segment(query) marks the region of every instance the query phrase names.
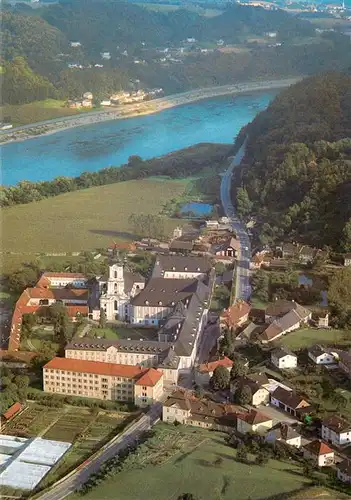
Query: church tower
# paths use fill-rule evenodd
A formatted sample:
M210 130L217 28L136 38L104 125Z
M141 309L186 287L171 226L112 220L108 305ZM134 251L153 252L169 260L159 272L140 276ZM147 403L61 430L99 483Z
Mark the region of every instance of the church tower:
M124 278L123 265L120 261L109 266L109 276L107 284L107 295L116 295L120 296L124 294Z

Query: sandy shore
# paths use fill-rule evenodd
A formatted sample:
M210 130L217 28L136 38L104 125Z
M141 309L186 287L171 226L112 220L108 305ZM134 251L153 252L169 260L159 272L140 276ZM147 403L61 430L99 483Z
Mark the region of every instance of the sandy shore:
M111 120L127 118L146 115L159 112L166 109L213 97L259 91L270 90L287 87L302 79L303 78L296 78L240 83L232 85L213 87L202 89L198 89L145 102L129 105L115 106L104 110L86 113L79 115L71 116L28 125L1 132L0 137L0 144L4 144L16 141L22 141L43 135L47 135L67 129Z

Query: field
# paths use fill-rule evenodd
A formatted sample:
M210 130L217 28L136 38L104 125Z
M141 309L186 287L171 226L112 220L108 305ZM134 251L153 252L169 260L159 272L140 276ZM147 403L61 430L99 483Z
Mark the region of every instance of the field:
M28 437L40 436L43 438L74 443L70 450L45 479L45 485L65 474L75 466L81 463L114 435L118 433L125 424L129 415L116 412L108 412L100 411L97 415L88 409L68 406L61 408L50 408L35 404L31 404L27 409L11 421L2 431L4 434Z
M27 104L19 105L6 105L0 108L3 116L6 117L6 121L10 122L15 126L25 125L37 122L69 116L78 114L82 112L81 110L71 109L64 106L65 101L50 99L42 101L38 101Z
M343 343L343 338L345 334L345 331L333 329L325 329L305 328L290 333L285 336L280 340L280 344L290 348L295 349L309 347L317 343L326 344L330 344Z
M2 252L10 252L15 248L17 252L66 252L87 250L107 246L113 240L133 239L128 222L129 215L133 213L142 213L159 214L165 202L171 198L179 195L187 188L188 180L170 181L137 180L112 184L60 195L56 197L43 200L25 205L20 205L3 209L3 231ZM167 229L171 230L177 225L177 221L168 220Z
M169 426L157 424L159 443L150 450L143 448L135 458L134 465L138 470L126 470L104 481L86 495L87 500L135 500L143 498L157 500L176 500L180 494L190 493L202 500L232 500L273 498L275 494L282 498L284 493L296 492L308 486L308 480L301 475L300 469L296 466L272 460L266 466L248 465L235 461L236 451L224 443L224 434L188 428Z

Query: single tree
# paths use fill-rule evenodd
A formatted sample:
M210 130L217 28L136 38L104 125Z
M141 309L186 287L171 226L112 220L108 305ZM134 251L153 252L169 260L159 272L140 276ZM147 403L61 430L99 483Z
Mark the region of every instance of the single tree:
M235 356L233 361L233 365L230 374L230 378L233 380L239 377L245 376L247 372L247 368L243 360L237 356Z
M242 462L246 462L248 459L248 454L247 449L245 445L243 445L238 448L236 456L237 459Z
M269 459L265 452L262 450L260 450L257 455L255 461L256 464L259 465L263 465L267 463Z
M247 385L244 385L244 386L238 389L235 394L235 398L236 402L242 405L245 405L251 403L252 399L252 392L251 388Z
M216 390L223 390L228 388L230 381L230 375L228 371L225 367L221 366L217 366L214 371L212 376L210 380L210 384L213 389Z
M106 327L107 319L105 311L101 307L100 311L99 326L99 328L104 328Z

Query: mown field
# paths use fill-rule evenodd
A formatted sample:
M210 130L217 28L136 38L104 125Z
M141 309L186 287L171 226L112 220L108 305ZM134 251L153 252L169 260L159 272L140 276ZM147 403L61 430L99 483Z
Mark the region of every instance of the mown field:
M135 468L117 474L98 485L84 497L88 500L137 500L142 499L165 500L176 500L180 494L189 493L202 500L230 500L282 498L284 494L301 491L309 485L308 479L301 474L301 470L298 466L271 460L266 466L246 465L236 461L236 450L225 444L223 434L212 432L158 424L159 443L145 454L139 453L136 457ZM77 495L73 495L74 499L82 498Z
M3 209L3 230L2 251L27 254L31 252L63 252L82 251L107 246L114 240L131 240L134 236L131 232L128 222L131 213L159 214L164 204L170 199L182 195L188 184L188 180L163 180L162 182L154 180L137 180L96 187L61 195L25 205L20 205ZM171 231L178 223L166 218L167 230ZM5 255L4 267L6 270L6 260L11 267L11 255ZM14 255L16 262L20 260L20 255Z
M328 329L304 328L299 330L291 332L282 338L279 343L283 345L292 349L296 349L309 347L316 343L325 344L330 344L343 343L346 333L344 330ZM351 339L351 331L350 334Z

